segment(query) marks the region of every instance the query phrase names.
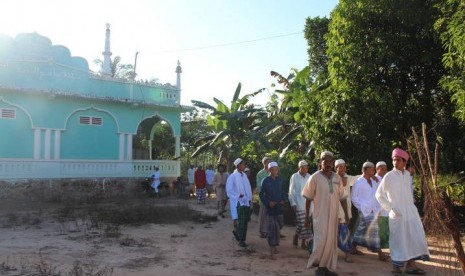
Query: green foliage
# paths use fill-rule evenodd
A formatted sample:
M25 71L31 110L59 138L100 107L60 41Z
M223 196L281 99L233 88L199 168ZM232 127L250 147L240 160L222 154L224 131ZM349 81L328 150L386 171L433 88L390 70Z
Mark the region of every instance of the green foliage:
M249 99L262 92L262 89L252 93L240 97L241 88L241 84L239 83L234 93L231 103L229 107L221 101L215 98L213 99L216 104L216 108L210 105L199 101L191 101L196 107L208 110L211 113L206 116L206 121L212 132L208 134L203 135L200 139L196 141L196 150L192 155L193 158L200 154L209 151L218 157L218 163L223 163L230 164L233 158L239 156L243 147L253 141L261 142L261 138L257 135L259 132L259 124L265 113L262 108L256 108L253 104L249 104Z
M435 23L435 28L439 34L442 42L444 51L442 60L444 65L448 71L446 75L441 79L441 84L443 88L453 93L452 99L456 105L456 109L455 116L465 123L465 43L465 30L464 26L465 18L465 2L461 0L448 0L439 2L437 6L440 11L440 16Z

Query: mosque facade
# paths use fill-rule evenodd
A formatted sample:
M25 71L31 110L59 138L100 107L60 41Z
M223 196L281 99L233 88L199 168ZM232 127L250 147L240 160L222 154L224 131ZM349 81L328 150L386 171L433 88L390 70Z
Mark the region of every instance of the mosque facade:
M54 179L129 178L146 177L155 167L159 168L162 177L173 178L180 176L180 157L181 114L191 108L180 105L181 90L180 83L182 70L178 61L176 85L147 83L133 79L123 79L112 77L110 73L111 56L110 45L110 26L107 25L105 46L102 71L98 73L90 72L87 60L81 57L72 56L69 49L60 45L53 45L50 39L35 33L19 34L15 38L0 35L0 180L6 181L24 179ZM161 122L166 122L172 130L174 149L171 160L160 160L152 154L151 142L164 137L154 137L154 126ZM143 123L149 147L144 154L135 154L134 140Z

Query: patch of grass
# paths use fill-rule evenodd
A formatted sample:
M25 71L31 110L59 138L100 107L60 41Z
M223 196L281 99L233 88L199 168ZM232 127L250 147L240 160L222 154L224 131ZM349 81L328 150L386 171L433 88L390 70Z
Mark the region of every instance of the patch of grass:
M128 205L106 206L89 210L90 214L90 217L100 222L121 225L141 225L149 223L162 224L175 224L184 221L189 221L189 220L200 223L208 222L217 220L217 216L212 216L204 215L194 210L190 209L187 205L167 206L160 206L144 204L136 204L134 205Z
M2 275L4 271L5 272L17 271L17 268L12 265L10 265L8 261L6 262L2 262L0 265L0 272L3 272L1 273Z
M68 273L67 275L70 276L111 276L113 273L113 268L106 266L102 267L98 267L92 264L83 264L79 262L75 262L72 268Z

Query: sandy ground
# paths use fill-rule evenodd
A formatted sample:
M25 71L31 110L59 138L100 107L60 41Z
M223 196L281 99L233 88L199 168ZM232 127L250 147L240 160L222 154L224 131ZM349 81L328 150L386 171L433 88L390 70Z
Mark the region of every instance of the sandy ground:
M265 240L258 237L257 216L253 214L249 227L247 242L249 246L245 249L238 247L231 236L232 222L228 216L215 222L197 223L187 221L177 224L148 224L140 226L123 226L117 238L102 234L104 230L86 230L86 221L60 222L45 215L46 209L40 211L43 219L34 222L34 210L30 210L31 217L22 220L27 223L11 225L4 224L8 219L12 220L11 210L3 208L0 212L3 223L0 227L0 275L41 275L36 272L45 268L65 276L77 260L85 267L103 271L105 267L114 269L112 275L238 275L314 275L314 269L306 269L308 255L307 251L292 246L293 227L285 226L281 232L287 237L282 239L278 254L272 260L269 256L269 249ZM345 263L340 251L337 273L341 275L391 275L391 264L377 260L377 255L365 251L365 256L352 256L353 263ZM208 214L216 215L216 200L208 199L206 205L197 205L194 199L186 200L169 198L151 199L154 204L167 205L177 201L188 202L190 207ZM458 271L452 272L441 269L439 257L433 254L441 249L431 247L432 261L418 264L431 275L464 275Z

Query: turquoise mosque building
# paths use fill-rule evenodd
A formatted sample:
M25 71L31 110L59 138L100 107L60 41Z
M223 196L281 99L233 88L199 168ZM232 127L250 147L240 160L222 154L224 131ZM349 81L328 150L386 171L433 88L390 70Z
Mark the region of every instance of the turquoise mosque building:
M90 71L88 63L84 58L73 56L68 48L60 45L53 45L50 39L36 33L20 34L14 38L0 35L0 180L9 181L24 179L60 179L129 178L145 177L158 166L162 177L173 178L180 176L180 157L181 114L191 109L180 104L182 70L179 63L175 71L177 75L176 85L164 84L150 84L132 79L128 80L111 77L110 25L107 25L102 71L98 74ZM162 121L166 122L172 130L174 147L173 158L169 160L157 160L150 147L142 159L134 153L134 138L142 124L149 127L146 134L149 144L164 137L154 137L154 126Z

